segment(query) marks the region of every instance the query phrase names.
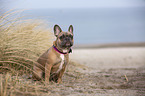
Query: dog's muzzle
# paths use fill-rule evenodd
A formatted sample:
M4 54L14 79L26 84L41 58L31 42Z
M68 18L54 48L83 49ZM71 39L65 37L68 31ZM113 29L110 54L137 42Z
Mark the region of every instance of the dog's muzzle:
M74 45L73 44L73 43L71 39L67 37L62 41L62 44L61 44L63 48L68 48Z

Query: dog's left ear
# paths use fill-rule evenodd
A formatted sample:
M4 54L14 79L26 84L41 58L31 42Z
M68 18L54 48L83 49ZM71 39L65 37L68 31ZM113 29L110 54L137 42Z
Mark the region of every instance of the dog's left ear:
M54 33L56 37L57 37L60 32L62 32L61 28L57 25L55 25L54 28Z
M72 33L73 35L73 27L74 26L70 25L68 31Z

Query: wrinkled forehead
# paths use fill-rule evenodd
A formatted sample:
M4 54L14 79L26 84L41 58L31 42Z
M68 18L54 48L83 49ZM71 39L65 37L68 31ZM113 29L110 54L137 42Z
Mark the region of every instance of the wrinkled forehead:
M61 32L61 34L60 32L58 36L67 35L72 35L72 36L74 35L70 32Z

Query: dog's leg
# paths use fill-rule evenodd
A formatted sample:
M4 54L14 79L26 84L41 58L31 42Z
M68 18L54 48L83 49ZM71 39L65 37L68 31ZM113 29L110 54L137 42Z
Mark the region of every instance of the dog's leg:
M41 69L35 65L34 64L33 71L33 77L31 77L35 80L41 80L42 78L42 73L43 73L42 69Z
M62 77L64 73L65 69L66 66L64 66L60 72L59 74L57 83L59 84L62 83Z
M45 83L49 84L50 72L51 72L52 64L50 64L46 63L45 68Z

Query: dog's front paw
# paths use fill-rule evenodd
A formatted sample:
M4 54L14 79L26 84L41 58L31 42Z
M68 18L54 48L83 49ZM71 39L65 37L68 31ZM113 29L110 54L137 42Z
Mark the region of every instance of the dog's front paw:
M57 84L62 84L62 79L60 77L57 82Z
M45 81L44 84L46 86L50 85L48 84L50 83Z
M45 84L49 85L47 84L49 84L49 79L45 79Z

